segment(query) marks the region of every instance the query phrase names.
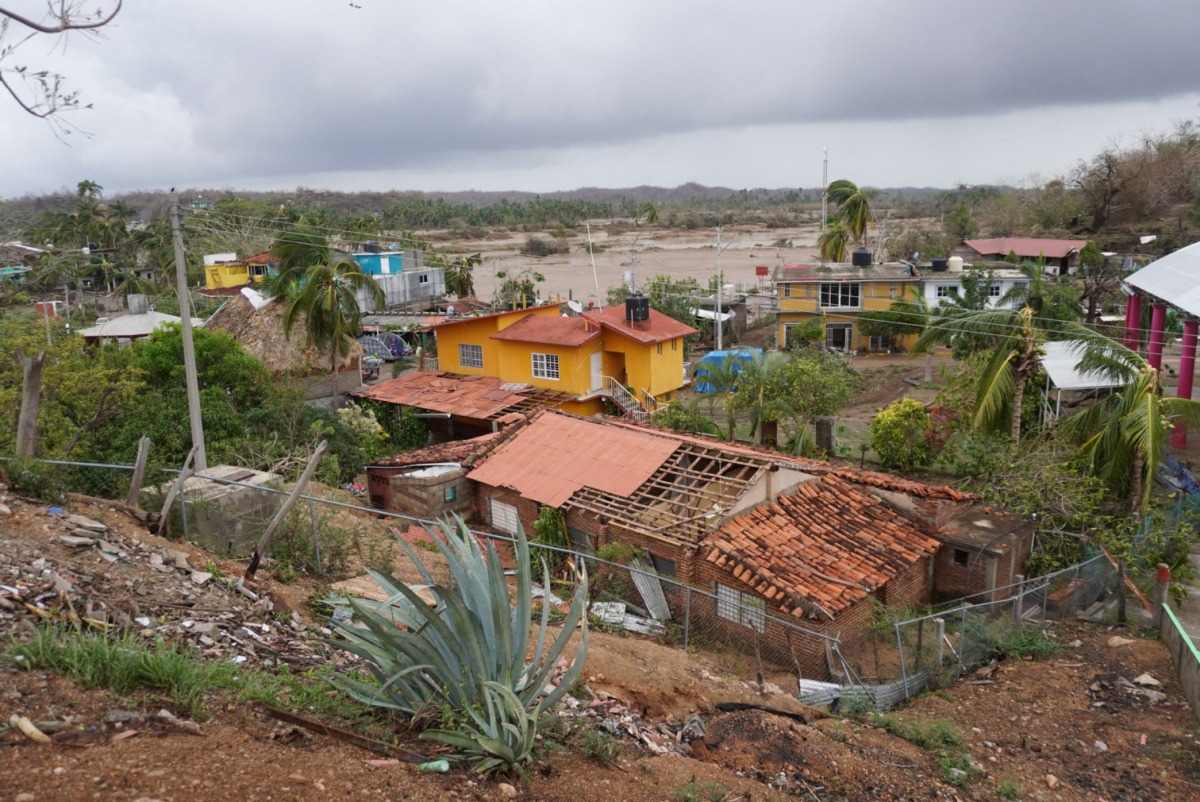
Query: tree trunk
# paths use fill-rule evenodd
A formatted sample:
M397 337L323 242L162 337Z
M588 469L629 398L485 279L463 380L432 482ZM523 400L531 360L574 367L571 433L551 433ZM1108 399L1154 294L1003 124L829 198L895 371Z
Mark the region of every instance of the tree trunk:
M18 419L16 456L32 456L36 453L37 431L37 422L40 400L44 362L46 353L44 349L35 357L26 357L20 350L16 354L21 361L23 369L23 389L21 406Z
M1018 444L1020 439L1023 397L1024 393L1026 380L1022 372L1018 372L1014 385L1014 393L1012 401L1013 406L1011 428L1011 438L1014 444Z
M1132 473L1131 480L1131 512L1136 515L1141 512L1142 502L1142 492L1144 459L1140 451L1135 450L1133 457Z

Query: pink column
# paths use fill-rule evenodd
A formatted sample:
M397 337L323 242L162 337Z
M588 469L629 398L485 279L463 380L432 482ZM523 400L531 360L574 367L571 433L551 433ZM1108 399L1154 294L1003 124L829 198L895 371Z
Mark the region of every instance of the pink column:
M1125 332L1123 344L1132 351L1138 351L1140 344L1141 322L1141 296L1135 294L1127 296L1127 304L1125 324Z
M1189 318L1184 321L1180 366L1177 393L1178 398L1192 399L1194 369L1198 328L1200 328L1200 322L1195 318ZM1187 447L1187 431L1185 423L1177 422L1172 437L1172 447L1180 449Z
M1162 303L1155 303L1152 305L1151 326L1148 354L1148 361L1155 370L1161 370L1166 314L1166 305Z

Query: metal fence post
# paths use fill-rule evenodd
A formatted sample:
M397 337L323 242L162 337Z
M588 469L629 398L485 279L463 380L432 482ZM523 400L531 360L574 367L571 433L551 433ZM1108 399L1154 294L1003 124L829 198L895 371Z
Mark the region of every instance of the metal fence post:
M690 604L691 590L690 586L685 586L684 601L684 624L683 647L686 652L689 648L690 628Z
M314 498L308 498L311 527L313 539L314 561L315 567L318 574L323 574L322 562L318 531L316 510Z
M941 618L934 618L935 635L937 642L937 647L936 651L937 657L937 667L939 672L944 664L945 630L945 621Z
M909 696L907 671L905 663L906 663L905 655L901 636L899 623L897 621L894 625L896 635L900 668L901 669L905 699Z

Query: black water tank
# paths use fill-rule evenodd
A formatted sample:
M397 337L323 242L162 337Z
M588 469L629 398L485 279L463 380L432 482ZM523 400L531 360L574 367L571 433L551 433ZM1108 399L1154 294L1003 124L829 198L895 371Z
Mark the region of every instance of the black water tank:
M931 270L934 272L945 272L948 268L948 257L935 257L931 259Z
M872 263L872 259L871 252L865 248L857 248L852 253L852 265L858 267L869 267Z
M379 243L376 241L366 241L363 245L363 251L366 253L380 253L381 249Z
M646 296L639 294L635 294L627 297L625 302L626 308L626 321L635 322L647 321L649 318L649 301Z

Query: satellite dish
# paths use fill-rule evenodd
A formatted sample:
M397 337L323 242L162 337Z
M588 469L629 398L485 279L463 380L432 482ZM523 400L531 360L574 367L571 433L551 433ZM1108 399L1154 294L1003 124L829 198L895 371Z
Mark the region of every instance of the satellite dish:
M570 310L576 314L580 314L583 310L582 304L579 301L569 300L567 304Z

